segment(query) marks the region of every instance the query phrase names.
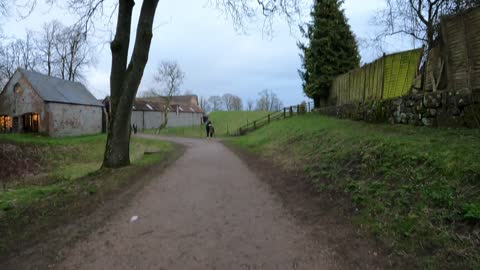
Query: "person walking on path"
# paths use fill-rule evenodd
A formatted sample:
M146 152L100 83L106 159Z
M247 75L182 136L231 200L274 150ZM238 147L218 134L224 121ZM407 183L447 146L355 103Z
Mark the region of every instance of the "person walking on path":
M208 139L210 136L210 129L212 125L212 124L210 120L209 119L206 123L206 134Z

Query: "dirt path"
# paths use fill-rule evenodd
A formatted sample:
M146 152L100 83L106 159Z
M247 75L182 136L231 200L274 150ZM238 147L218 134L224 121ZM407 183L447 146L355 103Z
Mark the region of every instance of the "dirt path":
M90 236L63 252L66 259L55 269L248 269L337 269L342 267L333 260L332 250L311 238L309 231L295 223L292 216L283 208L280 201L269 191L269 187L260 181L236 155L220 143L212 140L178 139L168 138L188 146L186 154L137 194L130 205L116 215L102 227L93 232ZM138 216L138 221L130 222L132 216Z

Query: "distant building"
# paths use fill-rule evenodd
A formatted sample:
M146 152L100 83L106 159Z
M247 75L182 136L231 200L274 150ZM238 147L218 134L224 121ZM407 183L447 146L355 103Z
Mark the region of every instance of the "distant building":
M168 110L168 122L167 127L196 126L201 125L204 112L198 105L198 97L194 95L187 95L183 96L173 96L169 108L166 108L166 97L137 98L134 103L132 110L131 125L136 124L139 129L151 129L158 128L164 121L164 114L165 110Z
M88 91L84 85L78 82L73 82L47 76L37 72L29 71L18 69L6 85L0 95L0 132L29 132L46 134L53 137L79 135L100 133L102 129L102 104Z
M136 125L139 130L160 128L164 121L164 114L165 110L168 110L168 120L167 127L175 127L198 126L203 123L204 112L198 104L198 97L195 95L185 95L181 96L173 96L168 109L166 106L166 97L137 98L132 106L131 125ZM109 107L109 100L107 97L103 102L107 112ZM104 116L104 127L107 127L108 117Z

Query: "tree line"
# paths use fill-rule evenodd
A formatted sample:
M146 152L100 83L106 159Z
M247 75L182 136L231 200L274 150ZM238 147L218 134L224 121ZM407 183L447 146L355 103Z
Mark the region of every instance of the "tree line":
M27 31L26 38L18 38L13 40L0 42L0 78L1 86L3 86L18 68L40 72L50 76L58 77L70 81L77 81L82 79L86 67L93 63L94 49L88 41L86 34L80 26L65 26L58 21L54 20L43 25L42 30L37 32Z
M283 105L282 101L278 98L277 94L270 90L266 89L258 93L258 99L248 99L246 103L243 102L242 98L236 95L228 93L221 95L215 95L208 97L199 97L199 103L200 107L207 112L216 111L252 111L256 110L261 111L279 111L283 109Z
M222 95L215 95L208 97L199 97L199 105L205 112L218 111L240 111L244 110L251 111L255 110L262 111L279 111L283 109L283 103L273 91L266 89L258 93L258 100L249 99L245 105L241 97L230 93L226 93ZM166 102L165 106L169 108L173 97L182 94L180 88L184 81L186 75L177 61L171 60L164 60L159 62L153 75L154 83L149 89L141 93L141 97L163 97ZM167 126L168 120L168 113L165 109L164 122L160 127L159 131ZM184 95L193 94L189 91L184 91Z

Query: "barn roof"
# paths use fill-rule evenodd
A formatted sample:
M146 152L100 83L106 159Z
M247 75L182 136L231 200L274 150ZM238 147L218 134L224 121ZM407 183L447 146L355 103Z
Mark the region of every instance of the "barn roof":
M102 106L102 104L90 93L84 85L78 82L74 82L60 79L60 78L51 77L37 72L24 70L24 69L17 70L23 74L23 75L44 101L51 102L73 104L96 106Z
M169 111L176 112L178 107L179 113L201 113L205 112L194 102L191 102L191 98L196 96L189 96L184 98L183 96L173 96L169 109ZM148 98L138 98L134 101L133 110L136 111L165 111L166 101L164 97L152 97Z

